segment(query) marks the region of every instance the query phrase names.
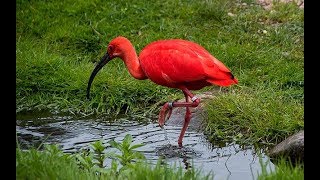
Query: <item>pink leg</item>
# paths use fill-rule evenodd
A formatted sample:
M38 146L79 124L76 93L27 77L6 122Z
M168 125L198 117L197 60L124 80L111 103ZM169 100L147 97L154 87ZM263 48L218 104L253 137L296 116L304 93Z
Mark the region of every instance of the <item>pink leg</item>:
M186 107L186 111L184 124L179 137L178 142L178 144L181 148L182 146L182 140L184 136L186 130L190 121L191 117L191 112L189 107ZM187 104L189 101L189 96L183 91Z
M165 117L168 112L169 117L171 114L173 106L174 107L186 107L185 121L179 137L178 142L179 146L182 146L182 140L191 118L191 113L189 107L196 107L199 105L200 101L200 99L195 97L187 88L183 87L181 89L183 92L185 96L186 100L186 102L175 102L169 103L167 102L162 108L160 112L158 122L161 128L163 126L165 122ZM189 102L189 97L191 98L192 102Z
M172 112L172 107L170 107L168 102L166 103L165 103L160 111L158 119L158 123L161 128L162 128L165 122L165 119L169 119L170 116ZM164 117L168 114L167 118Z

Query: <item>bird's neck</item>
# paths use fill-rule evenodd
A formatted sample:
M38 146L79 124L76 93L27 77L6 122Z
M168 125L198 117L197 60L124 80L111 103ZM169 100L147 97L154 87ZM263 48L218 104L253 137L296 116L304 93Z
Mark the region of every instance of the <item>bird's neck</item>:
M131 44L131 47L128 47L126 51L124 52L126 52L123 56L123 58L122 58L130 74L135 78L140 80L147 79L147 77L144 72L140 64L140 62L136 52L133 46Z

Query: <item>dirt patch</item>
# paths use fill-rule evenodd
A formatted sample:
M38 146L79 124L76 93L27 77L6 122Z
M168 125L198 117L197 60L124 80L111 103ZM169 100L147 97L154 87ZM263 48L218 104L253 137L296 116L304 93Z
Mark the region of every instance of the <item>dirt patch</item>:
M257 3L261 5L266 9L268 10L271 9L273 4L274 0L257 0ZM299 7L299 8L303 9L304 7L304 0L279 0L275 2L288 3L293 2L297 4Z

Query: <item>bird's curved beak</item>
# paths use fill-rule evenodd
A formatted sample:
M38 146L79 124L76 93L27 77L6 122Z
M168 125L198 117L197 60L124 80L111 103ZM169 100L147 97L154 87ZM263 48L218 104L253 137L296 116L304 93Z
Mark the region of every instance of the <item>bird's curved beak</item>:
M96 66L92 72L88 82L87 91L87 96L88 100L90 96L90 91L91 85L94 79L94 78L99 71L100 70L101 70L103 66L107 64L111 59L108 53L106 53L99 62Z

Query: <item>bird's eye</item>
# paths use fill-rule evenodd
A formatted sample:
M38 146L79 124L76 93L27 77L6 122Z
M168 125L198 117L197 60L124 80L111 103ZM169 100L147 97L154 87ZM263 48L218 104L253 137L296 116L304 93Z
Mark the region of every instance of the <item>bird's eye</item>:
M109 52L113 51L114 47L110 45L109 47L108 45L108 52Z

